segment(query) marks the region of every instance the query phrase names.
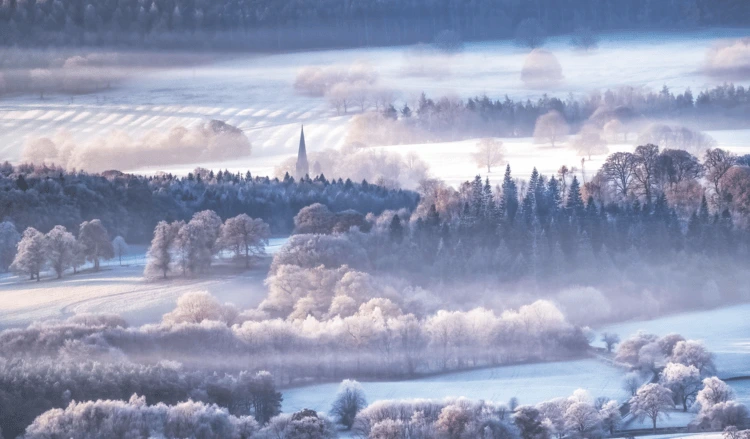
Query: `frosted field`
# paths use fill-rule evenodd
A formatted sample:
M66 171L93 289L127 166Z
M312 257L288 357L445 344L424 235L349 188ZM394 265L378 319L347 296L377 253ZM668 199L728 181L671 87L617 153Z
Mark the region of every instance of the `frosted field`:
M520 71L527 52L506 41L467 44L464 53L440 62L441 69L426 69L435 74L431 77L410 75L407 71L416 64L410 47L315 51L290 54L239 56L208 66L170 70L140 75L116 89L85 96L47 96L43 102L35 96L6 98L0 102L0 160L18 161L25 136L51 135L63 127L79 140L120 130L136 137L151 129L165 130L178 125L190 126L211 118L222 119L245 130L254 147L253 157L216 163L200 163L204 166L234 170L248 169L259 175L270 174L278 163L295 152L300 124L305 124L308 149L312 151L343 145L350 116L337 116L322 98L295 95L292 85L298 70L307 65L349 65L354 61L369 63L379 74L381 85L401 90L401 100L413 103L422 90L433 96L448 94L464 97L485 93L496 99L506 94L515 98L538 97L544 92L558 96L586 93L592 89L628 85L659 89L665 83L678 92L689 86L695 92L722 82L699 73L706 51L718 39L746 36L743 30L714 29L682 34L655 34L617 33L603 36L599 50L586 55L570 49L567 36L551 39L546 47L557 55L566 80L554 90L528 89L520 80ZM450 144L420 145L391 148L401 150L415 150L433 166L433 174L455 183L471 178L478 171L468 157L467 148L474 149L475 140ZM552 151L529 145L528 139L507 139L509 161L525 175L534 163L548 174L562 164L579 165L581 159L569 150ZM720 146L731 143L741 148L750 135L731 132L720 137ZM163 170L184 174L199 164L128 170L147 172ZM592 173L598 164L595 160L588 166Z
M750 304L743 304L734 306L704 311L692 312L668 316L648 321L627 322L601 328L601 332L615 332L624 338L641 330L660 335L665 335L669 333L678 333L687 338L703 340L709 350L715 354L719 377L726 378L745 376L750 376L750 320L748 316L750 312ZM750 389L747 390L750 397Z
M520 404L533 404L557 397L567 397L580 388L588 390L594 397L605 396L623 401L628 395L620 388L624 371L594 359L574 361L517 365L448 374L408 381L380 382L362 382L368 403L372 403L378 400L419 398L440 399L459 395L472 399L480 399L505 403L512 397L518 397ZM290 389L283 391L282 412L292 412L307 408L325 412L329 410L337 392L338 382Z
M186 279L178 278L167 281L150 281L143 278L143 266L145 262L145 247L139 247L123 259L123 266L119 266L117 260L104 261L100 273L86 272L74 275L67 273L61 280L55 279L53 273L46 273L39 283L7 275L0 278L0 329L13 326L24 326L36 320L64 318L83 313L113 313L121 315L131 326L159 321L164 313L171 311L182 294L192 291L207 291L223 302L231 302L243 309L257 306L268 294L263 283L267 273L267 265L262 263L248 271L225 265L219 265L212 277L197 279ZM267 249L269 255L276 253L287 238L272 238Z

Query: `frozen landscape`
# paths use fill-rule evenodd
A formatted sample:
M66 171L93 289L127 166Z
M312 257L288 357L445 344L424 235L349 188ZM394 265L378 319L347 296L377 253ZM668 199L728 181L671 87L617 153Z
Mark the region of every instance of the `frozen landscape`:
M0 439L124 438L128 439L591 439L644 437L650 439L749 439L750 431L750 85L750 12L742 0L664 2L583 0L518 2L510 0L360 3L272 0L78 2L0 2Z

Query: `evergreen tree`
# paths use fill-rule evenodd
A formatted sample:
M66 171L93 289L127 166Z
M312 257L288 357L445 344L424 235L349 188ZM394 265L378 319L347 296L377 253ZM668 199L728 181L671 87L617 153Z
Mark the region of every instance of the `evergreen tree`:
M401 221L400 217L398 215L394 215L390 224L389 229L389 235L391 241L399 244L403 241L404 237L404 230Z

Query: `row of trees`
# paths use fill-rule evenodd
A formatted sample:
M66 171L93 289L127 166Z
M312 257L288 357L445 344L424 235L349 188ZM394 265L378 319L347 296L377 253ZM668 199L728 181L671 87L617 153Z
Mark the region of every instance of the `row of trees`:
M572 140L582 141L585 136L600 135L599 143L627 141L628 132L643 130L646 136L643 140L672 140L672 144L661 146L692 148L698 135L693 133L687 138L675 132L665 138L659 131L647 126L649 120L675 120L699 129L721 129L731 126L746 126L744 115L750 103L750 94L746 87L729 83L701 91L696 97L689 88L681 93L672 92L666 85L658 92L637 88L627 87L601 92L597 90L584 97L569 96L564 99L545 95L535 101L510 99L507 95L501 99L492 99L485 95L464 100L448 97L433 99L423 94L417 101L407 103L398 110L384 107L382 125L396 119L399 127L396 132L407 130L408 136L419 136L421 141L436 140L455 140L480 137L535 137L538 142L554 146L562 142L569 133L576 132L580 135ZM404 139L392 138L383 139L396 144L412 140L403 134Z
M630 0L626 2L598 2L591 0L576 0L563 3L547 0L519 3L506 0L467 5L440 0L415 3L390 2L353 8L341 1L307 2L291 7L291 3L237 1L193 2L178 0L121 1L112 4L84 3L63 0L53 5L39 2L6 3L0 10L0 21L3 40L11 44L28 45L36 43L70 44L121 44L139 47L161 46L180 47L248 47L263 50L318 47L363 46L429 41L446 29L463 35L465 39L488 39L516 37L523 41L543 42L545 35L571 31L583 27L607 29L692 27L698 25L742 25L748 20L748 12L740 0L723 0L719 3L702 0L691 0L675 5L643 0Z
M294 227L293 218L302 207L318 202L338 211L353 209L358 211L379 213L387 209L414 208L419 196L414 192L340 180L329 181L325 178L282 181L265 177L254 177L248 172L243 174L199 169L185 177L176 177L172 175L142 176L128 175L113 171L102 174L90 174L82 172L69 172L57 167L40 165L23 165L13 166L6 162L0 165L0 218L12 221L20 231L32 226L44 234L58 224L72 230L84 221L97 217L113 236L122 236L129 243L146 243L150 241L154 229L159 221L188 221L194 213L209 209L214 211L223 218L230 218L243 213L266 222L274 233L289 233Z
M65 271L72 268L74 273L87 261L91 262L95 271L99 270L101 260L108 260L117 256L122 264L122 256L128 252L128 245L120 235L110 242L107 230L97 218L80 224L77 238L63 226L58 225L45 234L30 226L20 236L15 230L15 226L9 221L0 224L2 254L15 254L9 267L4 265L0 269L9 269L20 274L29 275L31 280L40 280L40 273L50 267L55 273L58 279L62 277Z
M95 362L87 359L84 344L78 341L76 347L69 347L66 357L53 359L48 358L16 359L6 356L0 357L0 409L0 426L5 437L17 437L38 416L36 427L41 428L49 418L60 415L64 407L90 401L113 399L126 401L135 393L141 396L143 404L176 404L192 399L196 404L219 405L226 416L250 417L247 421L256 426L265 424L274 416L280 413L281 395L276 390L272 375L264 372L256 373L239 372L232 374L215 373L211 370L185 370L180 368L179 363L137 364L126 361ZM112 437L104 433L93 437ZM62 428L54 423L46 427ZM63 437L83 437L75 434ZM132 424L128 428L137 428L137 424ZM43 415L46 410L54 410Z
M264 255L270 234L269 225L259 219L254 219L245 214L229 218L224 223L214 211L207 210L195 213L189 222L177 221L170 223L162 221L157 224L148 252L145 273L147 277L166 277L178 267L183 275L194 275L207 272L216 256L223 251L230 251L234 258L248 268L255 259Z
M90 360L111 361L126 357L132 361L150 363L154 358L181 362L189 369L238 371L245 370L269 370L280 383L291 384L313 379L317 381L356 377L379 378L409 377L424 373L514 362L579 357L589 347L586 332L566 322L559 310L552 303L541 301L498 315L484 308L467 311L441 311L421 317L403 313L391 302L382 298L367 301L352 315L346 317L282 319L259 315L256 310L240 311L230 305L222 305L206 294L189 294L179 300L177 309L165 315L162 324L133 328L84 326L73 321L33 325L27 328L8 330L0 333L0 346L7 355L16 358L65 358L70 350L83 349ZM96 340L96 349L86 349L86 340Z

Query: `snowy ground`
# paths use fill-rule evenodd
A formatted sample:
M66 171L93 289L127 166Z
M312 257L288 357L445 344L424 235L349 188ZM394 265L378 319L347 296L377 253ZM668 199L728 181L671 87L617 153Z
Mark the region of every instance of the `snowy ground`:
M750 303L710 310L685 313L658 318L653 320L628 322L613 325L600 329L601 332L613 332L619 334L623 339L636 332L642 330L660 335L665 335L669 333L678 333L687 338L703 340L709 350L715 354L719 377L726 378L745 376L750 376L750 320L748 316L750 312Z
M95 94L75 97L50 96L41 101L35 96L5 98L0 104L0 160L18 161L25 136L51 135L64 127L78 140L104 134L114 129L136 136L150 129L164 130L177 125L193 125L210 118L219 118L244 129L254 146L253 157L217 163L200 163L204 166L234 170L249 169L256 174L271 174L278 163L295 152L300 124L305 124L308 148L312 151L339 146L344 142L349 117L335 115L322 98L304 97L295 93L292 84L298 70L307 65L348 65L356 61L369 63L379 74L381 85L401 90L401 99L412 103L422 90L433 96L451 94L465 97L485 93L493 97L538 97L544 92L563 97L569 93L580 94L596 89L629 85L658 89L665 84L679 91L689 86L696 91L722 82L699 73L706 51L718 39L745 36L743 29L713 29L680 34L617 33L603 36L599 49L587 55L569 49L567 37L552 38L546 47L557 55L566 80L554 90L528 89L519 79L526 52L508 41L467 44L465 52L439 64L448 68L436 77L412 76L405 72L414 62L409 47L335 50L269 55L237 56L214 65L164 71L141 75L119 88ZM478 171L469 161L467 148L473 148L475 141L392 148L417 150L433 167L433 174L456 183L470 178ZM548 172L563 164L576 165L581 161L572 151L530 147L527 139L507 139L510 162L526 174L534 164ZM748 134L729 132L718 136L720 145L746 146ZM165 170L184 174L198 164L134 170L145 172ZM595 162L589 166L593 173Z
M150 281L143 278L143 265L145 261L145 248L134 248L130 255L123 258L123 267L117 260L105 261L99 273L88 271L74 275L69 273L60 280L54 278L53 273L46 273L41 282L34 282L15 276L0 277L0 329L12 326L26 325L36 320L56 318L64 318L83 313L113 313L121 315L132 325L157 322L164 313L172 310L178 297L189 291L207 291L223 302L231 302L243 309L257 306L268 294L263 283L267 273L268 259L249 271L226 264L217 264L211 277L196 279L173 279L166 281ZM272 238L267 249L269 254L276 253L287 238Z
M472 399L482 399L490 401L506 402L512 397L518 397L520 404L532 404L557 397L567 397L580 388L588 390L594 397L605 396L620 400L626 399L627 395L621 388L621 382L624 372L595 359L577 360L577 361L516 365L441 375L417 380L386 382L366 382L362 383L368 402L372 403L378 400L419 398L440 399L450 397L463 396ZM327 412L330 408L338 387L337 382L289 389L282 392L284 397L282 408L283 412L291 412L306 408Z

